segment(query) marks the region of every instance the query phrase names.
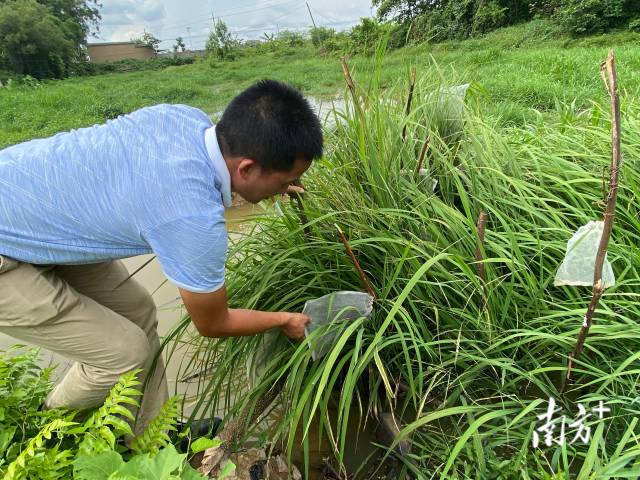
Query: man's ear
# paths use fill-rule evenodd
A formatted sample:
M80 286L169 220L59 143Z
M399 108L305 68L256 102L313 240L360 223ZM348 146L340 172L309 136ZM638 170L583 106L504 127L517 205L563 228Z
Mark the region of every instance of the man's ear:
M248 158L241 158L237 166L237 171L239 175L243 180L247 180L260 166L252 159Z

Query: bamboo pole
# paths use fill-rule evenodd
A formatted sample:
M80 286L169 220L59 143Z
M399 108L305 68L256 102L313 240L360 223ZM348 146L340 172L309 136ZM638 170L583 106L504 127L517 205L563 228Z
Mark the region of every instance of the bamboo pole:
M410 82L409 93L407 99L405 110L405 115L408 117L410 113L413 95L416 81L416 69L414 65L411 70L411 78ZM403 127L402 134L402 141L404 142L406 138L406 134L407 126L405 118L405 123Z
M612 156L611 161L609 190L606 207L603 217L604 223L603 232L598 249L595 262L592 297L574 348L569 358L566 377L566 381L570 381L574 361L580 355L604 290L602 279L602 272L607 249L613 226L619 181L619 172L621 161L620 134L620 107L614 53L610 49L608 57L601 65L601 73L611 99L612 113Z
M430 143L430 141L429 137L427 137L424 142L422 146L421 150L414 174L414 180L418 180L419 179L420 171L422 168L423 162Z
M375 301L376 295L367 277L354 254L344 233L338 225L334 224L343 243L347 252L351 259L361 279L368 294L372 296Z

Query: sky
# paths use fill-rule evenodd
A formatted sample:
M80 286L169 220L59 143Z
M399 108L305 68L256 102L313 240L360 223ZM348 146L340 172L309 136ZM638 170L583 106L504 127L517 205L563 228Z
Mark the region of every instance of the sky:
M146 31L162 40L160 49L171 49L177 36L182 36L188 49L202 49L212 24L212 16L222 19L227 25L230 31L239 38L248 39L261 38L265 32L274 33L281 29L301 30L309 28L312 24L305 1L295 0L103 0L101 11L102 19L98 36L89 38L89 43L99 42L124 41L139 37ZM372 16L371 0L307 0L317 26L328 26L340 31L357 23L361 17Z

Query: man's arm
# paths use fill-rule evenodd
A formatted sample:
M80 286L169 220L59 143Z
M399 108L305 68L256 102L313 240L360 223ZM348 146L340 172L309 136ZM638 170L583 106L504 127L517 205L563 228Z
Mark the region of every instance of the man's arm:
M249 336L275 328L282 328L284 334L295 340L300 340L304 338L304 326L310 321L309 317L300 313L278 312L267 312L244 309L228 309L226 289L224 286L213 293L198 293L190 292L181 288L179 290L184 304L197 330L202 336L213 337Z

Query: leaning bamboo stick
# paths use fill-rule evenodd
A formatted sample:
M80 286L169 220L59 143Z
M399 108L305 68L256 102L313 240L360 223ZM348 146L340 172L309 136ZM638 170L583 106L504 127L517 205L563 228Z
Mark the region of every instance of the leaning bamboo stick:
M343 243L347 252L351 259L361 279L368 294L372 296L375 301L376 295L367 277L354 254L344 233L338 225L334 224Z
M410 113L412 100L416 81L416 69L414 65L411 70L411 77L409 91L406 104L405 111L405 116L408 117ZM404 142L406 138L407 123L408 119L407 118L403 127L402 134L402 141Z
M570 381L574 361L580 355L604 290L602 279L602 272L607 249L613 226L619 181L619 171L621 163L620 134L620 107L614 54L611 49L607 58L601 65L601 73L611 99L612 113L612 151L609 190L606 207L603 217L604 223L603 232L598 249L595 262L592 297L574 348L569 358L567 369L566 380Z
M357 110L360 111L360 105L356 89L355 84L351 75L351 73L345 57L341 57L341 65L344 77L351 94L354 104Z
M423 162L430 143L430 140L428 136L423 143L416 167L414 174L414 180L418 180L420 175L420 171L422 168Z

